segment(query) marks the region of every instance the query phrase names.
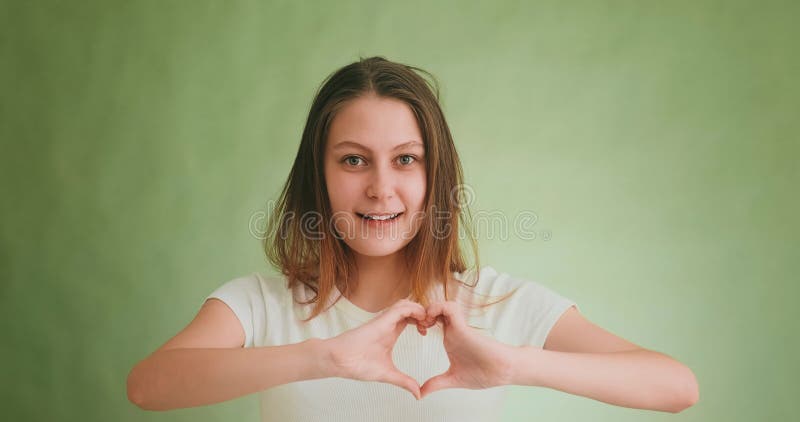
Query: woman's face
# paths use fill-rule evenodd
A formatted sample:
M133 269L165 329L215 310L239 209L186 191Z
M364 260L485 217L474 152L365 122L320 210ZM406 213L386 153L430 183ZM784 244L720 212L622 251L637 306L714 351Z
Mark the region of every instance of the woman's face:
M331 123L325 148L324 171L336 231L350 248L360 254L370 256L385 256L402 250L418 232L423 215L423 207L426 190L425 149L413 111L405 102L396 99L379 97L373 94L349 101L338 113ZM399 213L396 217L386 221L368 220L365 216L373 215L379 218Z

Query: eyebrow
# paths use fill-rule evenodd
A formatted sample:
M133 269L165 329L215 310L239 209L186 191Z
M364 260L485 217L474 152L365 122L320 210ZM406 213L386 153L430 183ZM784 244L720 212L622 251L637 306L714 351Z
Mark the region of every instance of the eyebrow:
M336 144L332 149L340 149L348 146L363 150L370 151L370 149L363 145L353 141L343 141ZM414 140L394 146L393 151L414 146L424 146L421 142Z

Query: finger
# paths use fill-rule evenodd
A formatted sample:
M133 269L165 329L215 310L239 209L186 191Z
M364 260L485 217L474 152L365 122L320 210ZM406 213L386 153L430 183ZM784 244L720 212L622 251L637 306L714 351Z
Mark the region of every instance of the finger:
M439 318L443 313L444 302L437 302L430 304L426 310L426 316L425 325L429 327L435 324Z
M418 400L422 398L420 388L416 380L396 369L387 374L382 381L398 386L408 391Z
M465 324L463 318L460 306L455 301L443 301L431 304L426 311L427 315L426 324L430 326L436 323L437 320L442 320L446 324L452 324L461 327Z
M426 310L421 304L403 299L400 301L390 309L388 313L390 318L399 321L403 318L412 318L418 321L423 321L426 317Z
M436 391L448 388L457 388L458 386L455 379L449 372L445 372L429 379L422 385L420 389L420 393L422 398Z
M388 318L394 326L394 333L397 337L404 331L409 323L416 323L425 318L425 308L418 303L407 300L400 300L388 310L386 318Z
M423 325L422 321L420 321L412 317L408 317L405 319L407 324L414 324L420 334L425 335L427 330L427 328Z
M426 316L426 319L420 322L419 325L426 329L432 327L436 322L436 317L431 317L433 318L429 320Z

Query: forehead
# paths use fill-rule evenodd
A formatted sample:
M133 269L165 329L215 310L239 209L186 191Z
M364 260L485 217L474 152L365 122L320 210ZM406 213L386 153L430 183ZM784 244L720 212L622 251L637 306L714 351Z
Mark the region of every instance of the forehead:
M396 99L372 96L367 96L348 101L338 112L331 123L328 134L327 149L338 149L361 146L371 150L390 150L402 144L417 143L417 147L422 146L422 137L413 111L405 102ZM416 147L410 144L406 147Z

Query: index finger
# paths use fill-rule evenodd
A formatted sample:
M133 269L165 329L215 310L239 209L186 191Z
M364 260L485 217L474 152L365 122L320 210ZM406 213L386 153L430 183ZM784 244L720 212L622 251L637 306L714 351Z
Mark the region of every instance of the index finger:
M411 301L403 299L391 307L389 311L390 317L395 320L412 317L420 321L424 320L426 317L426 310L421 304Z

